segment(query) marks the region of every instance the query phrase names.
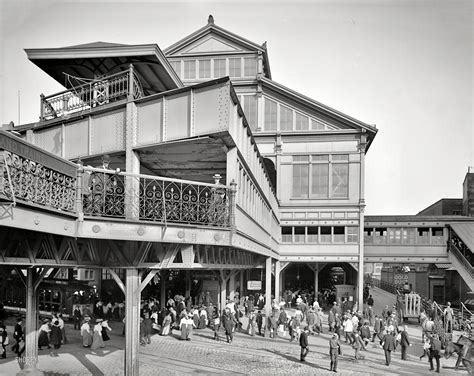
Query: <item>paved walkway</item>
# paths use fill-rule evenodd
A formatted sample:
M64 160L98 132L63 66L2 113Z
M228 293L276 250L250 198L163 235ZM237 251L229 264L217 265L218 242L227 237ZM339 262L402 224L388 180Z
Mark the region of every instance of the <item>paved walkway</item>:
M329 362L328 347L329 333L309 337L310 352L305 363L299 361L300 348L298 344L289 341L288 337L271 339L258 336L252 337L244 333L236 333L232 344L228 344L223 340L217 342L213 340L213 333L210 329L194 330L192 341L180 341L177 330L175 335L163 337L154 334L151 344L140 347L140 375L194 375L198 374L211 375L329 375ZM82 347L79 332L67 326L68 344L62 346L57 357L52 357L48 350L39 351L38 368L50 376L84 376L89 375L100 376L104 375L109 376L123 375L124 343L120 324L112 322L111 339L104 350L92 351ZM361 351L364 360L354 361L354 350L345 344L341 345L343 353L339 360L338 372L344 375L433 375L426 358L421 362L418 357L422 352L420 330L414 325L409 327L409 332L414 343L413 347L409 348L407 361L400 361L400 351L393 353L391 366L385 366L384 355L378 343L370 343L366 351ZM15 376L20 369L8 346L8 359L0 359L0 376ZM454 359L443 360L441 375L467 375L466 371L454 371ZM8 327L8 333L12 334L12 327ZM221 338L225 337L221 330Z

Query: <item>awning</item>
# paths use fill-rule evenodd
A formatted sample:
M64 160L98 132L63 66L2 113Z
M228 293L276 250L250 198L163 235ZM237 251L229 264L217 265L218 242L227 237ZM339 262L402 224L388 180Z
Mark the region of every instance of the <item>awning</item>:
M451 268L452 265L450 264L435 264L438 269L447 269Z
M467 223L451 223L450 226L461 239L469 248L473 253L474 251L474 222L471 222Z

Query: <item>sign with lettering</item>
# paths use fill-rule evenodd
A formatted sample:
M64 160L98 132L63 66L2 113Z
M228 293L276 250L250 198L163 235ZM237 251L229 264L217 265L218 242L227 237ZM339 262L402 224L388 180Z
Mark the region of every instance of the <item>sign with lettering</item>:
M247 282L247 290L261 290L262 288L262 282L260 281L250 280L248 281Z

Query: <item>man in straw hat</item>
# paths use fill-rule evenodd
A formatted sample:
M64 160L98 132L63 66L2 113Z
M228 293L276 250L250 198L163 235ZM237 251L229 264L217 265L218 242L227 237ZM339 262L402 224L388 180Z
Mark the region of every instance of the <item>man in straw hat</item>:
M342 355L341 348L339 341L339 337L337 333L334 333L329 341L330 359L331 359L330 364L330 371L337 372L338 356L338 355Z

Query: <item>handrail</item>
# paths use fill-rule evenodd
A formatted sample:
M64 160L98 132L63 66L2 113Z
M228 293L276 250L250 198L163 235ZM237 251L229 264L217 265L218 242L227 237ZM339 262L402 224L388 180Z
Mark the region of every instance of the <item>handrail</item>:
M449 250L464 267L465 269L469 274L471 278L474 278L474 268L469 262L463 255L459 249L451 242L449 242Z

